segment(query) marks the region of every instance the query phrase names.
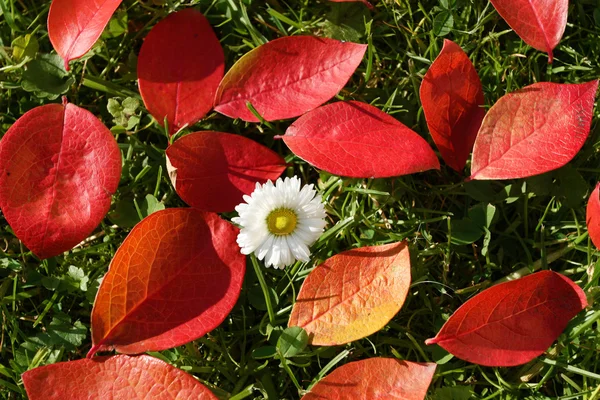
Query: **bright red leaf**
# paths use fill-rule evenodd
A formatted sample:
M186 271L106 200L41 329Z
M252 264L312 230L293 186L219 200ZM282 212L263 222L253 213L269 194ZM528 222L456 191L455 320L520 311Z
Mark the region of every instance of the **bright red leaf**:
M202 336L219 325L229 313L238 299L245 271L245 259L236 243L237 228L212 213L206 213L188 208L174 208L153 213L136 225L116 253L98 291L91 317L92 338L93 346L87 357L93 356L97 351L106 351L113 348L122 353L132 354L166 349L184 344Z
M390 358L370 358L364 360L348 363L338 368L317 383L301 400L335 400L342 399L365 400L383 399L412 400L424 400L437 365L433 363L418 363L398 360Z
M145 106L155 119L162 125L166 116L171 134L184 126L197 122L211 110L215 93L224 72L224 54L220 43L206 18L199 11L189 8L169 15L153 27L143 43L138 60L138 69L139 87Z
M329 104L307 113L293 123L282 138L294 154L318 168L337 175L364 178L378 178L396 176L420 172L431 169L439 169L439 161L426 141L416 133L389 115L368 104L355 101L348 101Z
M247 107L247 102L251 104L265 120L270 121L296 117L319 106L333 97L343 88L360 63L366 50L366 45L324 38L307 36L292 36L274 40L251 51L242 57L226 74L218 89L215 100L215 110L232 118L238 118L251 122L259 121Z
M312 271L305 280L292 310L288 326L300 326L308 332L310 343L314 345L339 345L363 338L383 328L397 313L404 303L411 281L409 251L405 241L391 244L353 249L331 257Z
M123 400L139 399L152 400L217 400L210 390L188 374L156 358L145 355L134 357L118 355L110 357L99 357L59 363L36 368L25 372L22 376L24 385L30 400L81 400L100 399Z
M551 271L541 271L523 278L493 286L470 299L457 310L444 325L435 338L426 340L426 344L437 344L459 358L469 362L487 366L513 366L526 363L543 353L562 332L573 317L587 306L586 294L569 279L562 275Z
M529 45L541 51L548 53L550 64L553 60L553 50L560 41L564 32L567 22L568 4L568 0L491 0L493 5L499 13L516 33Z
M366 0L330 0L328 1L335 2L360 2L364 4L371 9L375 8Z
M440 152L443 159L450 167L459 172L464 169L485 113L483 108L484 98L480 79L473 65L461 47L449 40L444 40L444 47L429 69L425 76L420 88L420 96L427 124L433 139Z
M9 129L0 142L0 207L16 235L34 254L41 258L52 257L67 251L87 237L100 223L110 208L111 196L117 189L121 171L121 155L117 144L110 131L90 112L74 105L65 103L40 106L26 113Z
M236 205L242 202L242 195L251 193L255 188L257 182L264 183L268 180L275 181L285 169L285 160L275 152L260 144L243 136L219 132L204 131L192 133L181 138L167 149L167 165L172 183L180 197L190 206L207 211L220 212L233 211Z
M586 221L589 235L592 241L597 248L600 248L600 183L598 183L595 188L592 192L589 199L587 204L586 215Z
M587 83L577 84L538 83L504 96L490 109L484 119L474 145L471 169L471 179L504 179L521 178L539 174L562 167L576 155L583 145L589 133L598 81L596 80Z
M121 0L52 0L48 16L48 35L54 48L64 61L66 70L69 70L69 61L79 58L86 54L98 39L115 11L121 3Z

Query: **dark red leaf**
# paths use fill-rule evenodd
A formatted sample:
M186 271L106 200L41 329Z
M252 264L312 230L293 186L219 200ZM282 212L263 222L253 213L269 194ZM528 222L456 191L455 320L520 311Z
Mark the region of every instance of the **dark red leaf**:
M521 178L539 174L562 167L576 155L583 145L589 133L598 81L596 80L587 83L579 84L538 83L504 96L490 109L484 119L474 145L471 169L471 179L504 179Z
M111 203L111 195L117 190L121 171L121 156L119 148L110 131L90 112L71 104L51 104L38 107L26 113L9 129L0 142L0 206L6 219L19 239L40 258L52 257L70 249L88 236L100 223L108 211Z
M143 43L138 60L138 69L139 87L145 106L155 119L162 125L166 116L169 126L169 130L171 134L184 126L197 122L211 110L215 93L224 72L224 54L220 43L206 18L199 11L189 8L170 15L154 26Z
M242 57L225 76L218 89L215 100L215 110L232 118L238 118L251 122L259 121L247 107L248 101L266 121L270 121L296 117L319 106L333 97L343 88L360 63L366 50L367 45L309 36L292 36L274 40L251 51Z
M553 50L560 41L564 32L567 22L568 4L568 0L491 0L493 5L499 13L516 33L528 44L537 49L548 53L550 64L553 60Z
M597 248L600 248L600 183L598 183L595 188L592 192L589 199L587 204L586 217L586 221L589 235L592 241Z
M293 123L282 138L294 154L318 168L333 174L351 177L368 178L378 178L403 175L433 169L439 169L439 162L433 151L423 138L389 115L368 104L355 101L348 101L329 104L307 113Z
M207 211L220 212L233 211L236 205L243 201L242 196L253 191L257 182L264 183L268 180L275 181L285 169L285 160L275 152L249 139L239 135L217 132L206 131L192 133L181 138L167 149L167 165L173 186L184 201L191 206Z
M309 342L314 345L339 345L363 338L381 329L398 313L404 302L411 282L410 257L406 241L383 245L364 247L349 250L333 256L314 269L305 280L292 310L288 325L302 327L309 335Z
M437 365L433 363L418 363L398 360L390 358L371 358L346 364L338 368L317 383L301 400L339 400L343 399L366 400L384 399L389 400L424 400Z
M48 35L54 48L64 61L66 70L69 70L69 61L79 58L87 53L99 38L114 12L120 4L122 0L52 0L48 16Z
M562 332L573 317L588 305L584 291L563 275L549 271L541 271L523 278L493 286L470 299L457 310L444 325L435 338L426 340L426 344L437 344L456 356L469 362L487 366L513 366L526 363L543 353Z
M92 338L93 346L87 357L93 356L96 352L114 349L122 353L132 354L150 351L158 351L181 345L201 337L219 325L229 313L238 299L245 271L245 259L236 243L237 228L212 213L206 213L189 208L174 208L153 213L136 225L116 253L98 291L91 317Z
M22 375L24 385L30 400L84 400L97 399L128 400L135 399L156 400L184 399L195 400L217 400L210 390L188 374L156 358L145 355L134 357L119 355L110 357L99 357L58 363L29 370Z
M464 169L485 113L483 108L484 98L480 79L473 65L460 46L449 40L444 40L444 47L429 69L425 76L420 88L420 96L427 124L433 139L437 146L443 159L450 167L459 172Z

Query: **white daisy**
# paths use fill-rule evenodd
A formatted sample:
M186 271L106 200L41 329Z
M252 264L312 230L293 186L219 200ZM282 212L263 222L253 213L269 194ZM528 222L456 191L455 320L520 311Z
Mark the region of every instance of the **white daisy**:
M283 268L296 260L309 261L310 253L309 247L317 240L324 230L326 214L322 202L321 196L317 194L312 184L302 187L299 177L294 177L283 180L279 178L274 185L270 180L264 185L257 183L253 194L243 196L245 203L240 204L235 208L239 215L231 220L242 227L236 241L245 255L255 252L258 259L264 260L267 267Z

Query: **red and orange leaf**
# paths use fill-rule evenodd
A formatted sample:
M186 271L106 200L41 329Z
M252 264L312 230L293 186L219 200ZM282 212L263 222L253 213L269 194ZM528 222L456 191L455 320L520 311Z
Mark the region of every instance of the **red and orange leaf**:
M215 110L227 116L251 122L259 122L258 118L248 109L247 102L251 104L265 120L270 121L296 117L319 106L333 97L343 88L360 63L366 50L366 45L324 38L307 36L292 36L274 40L251 51L242 57L228 72L223 79L218 89L215 100Z
M469 362L487 366L513 366L527 363L544 352L562 332L572 318L587 306L587 301L584 291L563 275L550 271L541 271L523 278L493 286L470 299L457 310L444 325L435 338L426 340L425 344L437 344L457 357Z
M87 237L100 223L110 208L111 196L117 189L121 172L121 155L117 143L109 130L90 112L74 105L65 103L40 106L26 113L9 129L0 142L0 206L6 219L19 239L35 254L41 258L53 257L67 251Z
M528 44L536 49L548 53L550 64L553 60L553 50L560 41L566 27L568 10L568 0L491 0L492 4L501 16L518 35Z
M371 358L346 364L338 368L317 383L301 400L334 400L343 399L366 400L380 399L399 400L424 400L437 365L433 363L418 363L398 360L390 358Z
M81 400L100 399L123 400L139 399L152 400L217 400L210 390L188 374L156 358L145 355L134 357L118 355L110 357L99 357L59 363L36 368L25 372L22 377L29 400Z
M283 139L292 152L315 167L337 175L364 178L378 178L396 176L420 172L431 169L440 169L439 161L429 145L422 137L389 115L368 104L355 101L348 101L329 104L307 113L294 122L287 130Z
M369 8L372 9L374 8L372 4L371 4L366 0L330 0L328 1L335 2L360 2L364 4Z
M314 345L339 345L363 338L383 328L401 308L407 295L411 280L409 251L405 241L384 245L358 248L343 252L330 258L313 270L304 282L292 310L288 325L303 327L309 335L309 342Z
M586 221L589 235L594 245L598 248L600 248L600 183L598 183L595 188L592 192L589 199L587 204L586 215Z
M146 108L162 126L167 118L170 134L185 126L194 124L207 114L212 108L215 93L224 72L224 54L220 43L206 18L199 11L189 8L170 15L155 25L147 36L141 48L138 60L138 70L139 88Z
M189 134L176 141L166 151L169 174L172 183L180 197L190 206L207 211L220 212L233 211L236 205L242 202L243 194L250 194L255 188L257 182L264 183L268 180L275 181L285 169L285 160L272 150L254 141L239 135L217 132L206 131Z
M153 213L136 225L116 253L98 291L91 317L92 340L93 346L87 357L93 356L96 352L114 349L121 353L134 354L149 351L158 351L181 345L196 339L217 327L229 313L238 299L245 271L245 259L236 243L237 228L212 213L206 213L188 208L174 208Z
M443 159L450 167L459 172L463 170L473 147L481 123L485 115L483 90L477 72L465 52L456 44L449 40L444 40L444 45L439 55L428 70L420 87L420 96L427 124L433 139L440 152Z
M565 165L578 153L589 135L598 80L580 84L537 83L504 96L490 109L485 117L475 142L471 168L471 179L487 180L492 179L507 179L528 177L556 169Z
M98 39L115 11L121 3L121 0L52 0L48 16L48 35L54 48L64 61L65 69L69 71L69 61L79 58L87 53Z

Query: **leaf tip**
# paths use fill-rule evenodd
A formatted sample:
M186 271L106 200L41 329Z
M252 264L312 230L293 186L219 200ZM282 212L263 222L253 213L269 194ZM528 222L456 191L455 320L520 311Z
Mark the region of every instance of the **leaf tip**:
M439 340L436 335L436 337L432 338L426 339L424 343L427 345L437 344Z

